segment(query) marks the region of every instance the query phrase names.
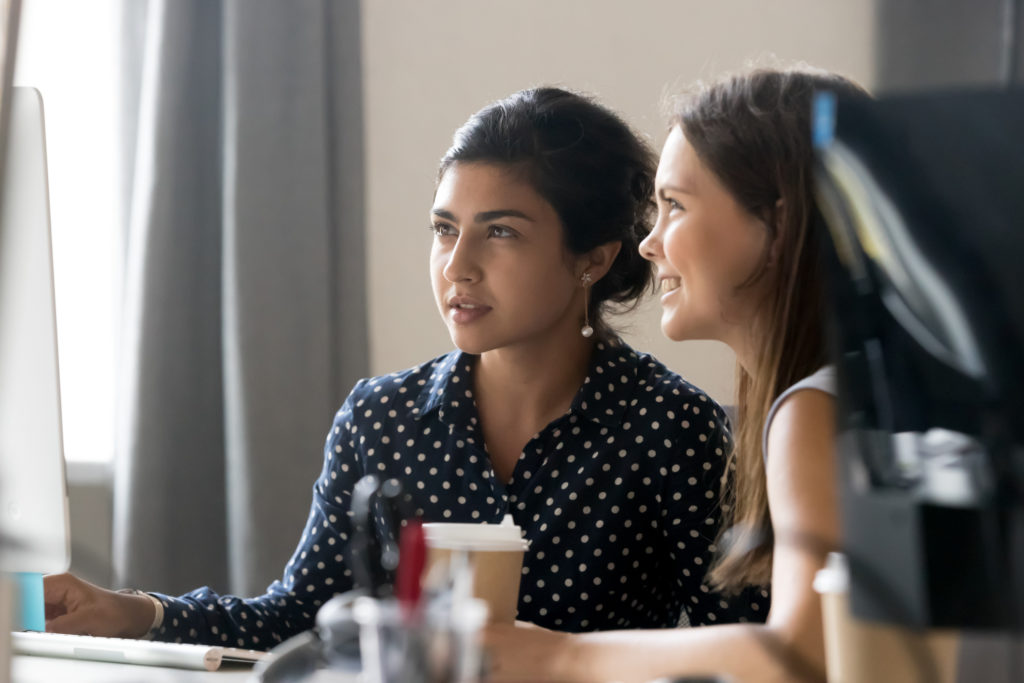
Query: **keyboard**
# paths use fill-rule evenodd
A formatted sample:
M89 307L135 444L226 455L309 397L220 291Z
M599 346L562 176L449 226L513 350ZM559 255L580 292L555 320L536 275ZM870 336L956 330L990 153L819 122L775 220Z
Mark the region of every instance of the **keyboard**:
M251 665L270 655L266 652L237 648L206 645L170 643L142 640L37 632L12 632L12 649L15 654L78 659L214 671L226 664L240 664Z

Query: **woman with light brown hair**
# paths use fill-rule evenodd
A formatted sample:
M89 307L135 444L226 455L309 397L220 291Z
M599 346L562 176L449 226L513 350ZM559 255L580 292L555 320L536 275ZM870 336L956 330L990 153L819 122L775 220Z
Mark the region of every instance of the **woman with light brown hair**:
M843 77L812 69L760 69L718 81L679 101L660 160L655 185L658 218L653 232L641 243L640 253L656 265L661 288L662 330L671 340L714 339L728 343L737 357L737 412L735 444L722 488L723 527L708 589L732 594L751 586L771 587L772 604L765 624L735 624L686 629L560 634L521 625L517 628L494 627L488 634L494 680L643 681L669 675L726 674L738 681L824 681L824 650L820 606L811 584L828 551L837 548L839 531L834 468L834 376L827 362L820 224L816 219L812 182L811 108L814 91L827 90L866 95L860 87Z

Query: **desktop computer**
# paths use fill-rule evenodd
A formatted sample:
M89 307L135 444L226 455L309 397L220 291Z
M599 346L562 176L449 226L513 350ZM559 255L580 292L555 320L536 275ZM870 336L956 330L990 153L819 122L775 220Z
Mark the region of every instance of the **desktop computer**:
M42 100L36 89L16 87L11 91L9 133L0 218L0 572L11 574L20 572L49 573L65 571L71 563L61 421L57 345Z
M897 94L875 100L844 98L821 92L816 102L816 193L829 243L825 250L834 312L834 355L839 383L837 441L844 552L850 565L850 612L867 623L898 625L909 630L952 629L1007 635L1018 642L1024 625L1024 303L1019 286L1024 250L1024 89ZM1018 653L1006 664L1020 674Z
M65 570L70 562L70 553L61 426L55 316L45 150L41 101L38 92L12 88L21 4L21 0L2 0L0 7L0 634L0 682L9 681L11 646L6 635L14 625L42 628L45 624L41 572Z
M4 615L13 626L43 631L45 624L41 574L65 571L70 563L70 545L62 439L57 346L42 101L37 90L16 87L7 93L9 121L0 209L0 575L13 585Z

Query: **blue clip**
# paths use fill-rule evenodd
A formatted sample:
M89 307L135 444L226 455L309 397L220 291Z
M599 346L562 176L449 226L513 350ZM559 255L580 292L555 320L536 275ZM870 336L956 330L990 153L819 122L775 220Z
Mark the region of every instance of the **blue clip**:
M823 149L827 147L833 142L835 133L837 101L835 93L830 91L821 91L814 93L812 113L812 144L815 149Z

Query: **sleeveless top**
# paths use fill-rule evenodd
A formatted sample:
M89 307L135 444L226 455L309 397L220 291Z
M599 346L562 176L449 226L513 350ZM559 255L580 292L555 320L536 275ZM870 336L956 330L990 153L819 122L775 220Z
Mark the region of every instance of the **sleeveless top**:
M835 397L837 393L836 384L836 375L834 366L828 365L823 367L811 375L797 382L786 389L773 403L766 418L762 436L762 455L767 460L768 433L776 413L781 404L790 396L798 391L810 389L820 391Z

